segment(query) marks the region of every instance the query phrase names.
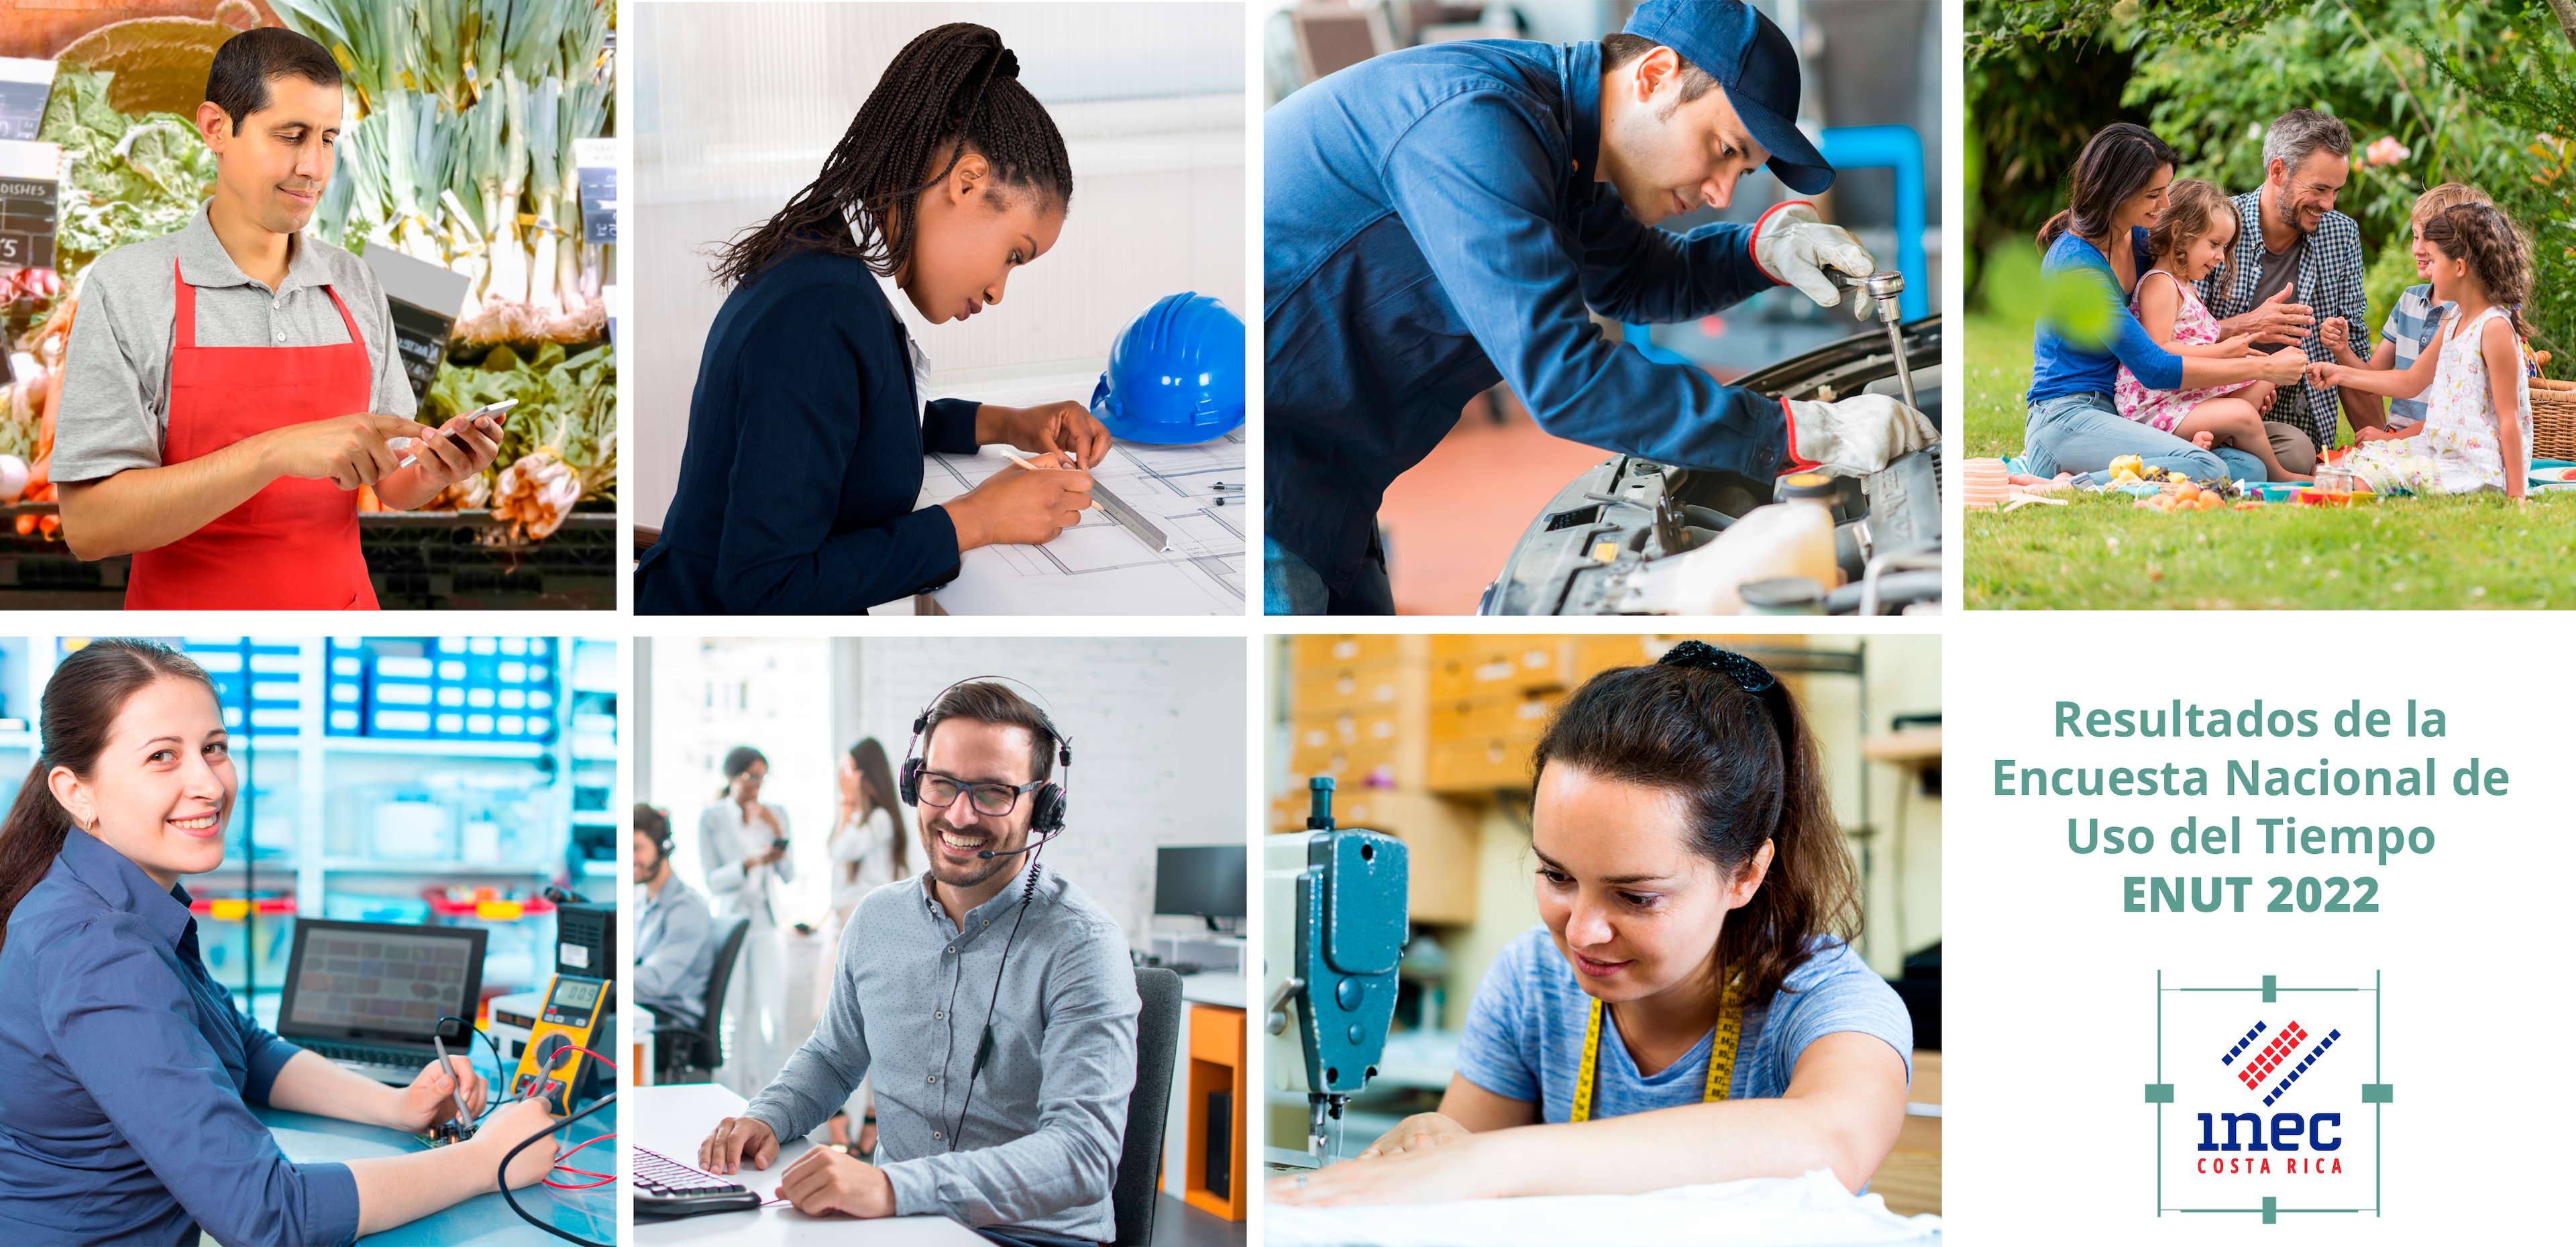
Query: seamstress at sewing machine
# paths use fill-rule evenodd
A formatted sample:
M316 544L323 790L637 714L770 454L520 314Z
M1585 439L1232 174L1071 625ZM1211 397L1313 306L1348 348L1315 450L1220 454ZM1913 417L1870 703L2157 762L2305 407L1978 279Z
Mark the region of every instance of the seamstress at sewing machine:
M1489 1197L1629 1193L1826 1168L1858 1192L1892 1148L1904 1115L1913 1033L1901 1002L1847 944L1861 913L1854 871L1832 814L1817 747L1793 698L1756 662L1688 641L1655 665L1606 671L1572 694L1537 746L1532 846L1542 924L1508 944L1477 988L1441 1110L1407 1118L1350 1161L1270 1183L1271 1199L1302 1204L1414 1203Z
M419 1133L454 1117L481 1113L489 1090L464 1057L429 1063L408 1087L387 1087L286 1042L247 1019L205 969L182 877L218 867L238 787L214 687L198 664L156 643L99 639L63 658L43 690L40 753L0 829L0 999L0 1088L0 1243L196 1243L201 1229L225 1244L345 1244L495 1189L505 1152L555 1124L542 1102L520 1100L495 1111L473 1139L424 1152L335 1163L291 1163L251 1103ZM542 1137L510 1163L511 1187L533 1184L552 1166L556 1147Z
M830 1148L815 1148L781 1172L776 1192L805 1214L946 1215L1006 1247L1104 1243L1117 1236L1111 1197L1136 1070L1138 996L1123 934L1109 913L1056 871L1021 862L1062 830L1067 797L1052 772L1071 763L1070 746L1045 713L1004 686L981 679L942 690L913 722L921 754L908 752L896 786L915 815L926 873L868 893L849 922L830 999L813 1035L740 1117L722 1119L700 1149L699 1166L717 1174L772 1164L782 1138L797 1138L840 1110L863 1076L871 1076L880 1133L873 1164Z

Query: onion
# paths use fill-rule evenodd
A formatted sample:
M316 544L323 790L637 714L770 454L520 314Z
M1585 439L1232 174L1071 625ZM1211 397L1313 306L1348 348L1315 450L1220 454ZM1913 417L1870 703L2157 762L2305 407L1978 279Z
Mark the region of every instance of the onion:
M0 501L9 504L17 503L26 489L30 476L30 468L26 461L15 455L0 454Z

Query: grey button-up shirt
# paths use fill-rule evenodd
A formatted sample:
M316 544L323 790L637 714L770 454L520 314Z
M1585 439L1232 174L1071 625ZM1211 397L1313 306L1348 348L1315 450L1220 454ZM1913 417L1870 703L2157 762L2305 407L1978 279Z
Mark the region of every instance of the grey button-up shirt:
M202 347L307 347L345 344L350 337L326 286L335 289L367 345L372 376L369 411L405 418L415 415L415 402L397 350L388 300L365 261L308 233L297 236L286 274L275 291L245 274L222 247L202 205L185 228L164 237L119 248L100 257L82 274L78 310L66 355L52 478L59 481L97 480L126 469L162 466L169 411L169 361L176 338L177 299L172 262L196 290L195 343Z
M1023 887L1016 884L967 914L962 931L949 920L919 877L878 889L863 899L843 936L832 995L815 1032L746 1110L784 1139L800 1138L841 1107L864 1075L873 1075L879 1131L877 1162L892 1182L898 1215L942 1214L970 1226L1018 1226L1104 1243L1116 1237L1112 1192L1136 1076L1138 997L1124 936L1107 911L1051 869L1041 868L1034 899L1021 915ZM989 1015L994 1044L978 1075L972 1071Z
M635 957L629 989L633 999L694 1024L701 1020L716 944L709 907L703 898L675 875L667 880L658 899L640 884L635 889L636 912Z

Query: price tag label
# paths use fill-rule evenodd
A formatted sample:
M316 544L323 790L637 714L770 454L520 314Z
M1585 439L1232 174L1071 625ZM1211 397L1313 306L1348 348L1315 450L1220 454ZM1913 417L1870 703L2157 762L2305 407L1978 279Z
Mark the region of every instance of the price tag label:
M37 137L54 74L55 63L49 60L22 58L0 58L0 140L31 141Z
M592 244L612 244L617 242L618 176L617 140L609 137L575 140L584 242Z

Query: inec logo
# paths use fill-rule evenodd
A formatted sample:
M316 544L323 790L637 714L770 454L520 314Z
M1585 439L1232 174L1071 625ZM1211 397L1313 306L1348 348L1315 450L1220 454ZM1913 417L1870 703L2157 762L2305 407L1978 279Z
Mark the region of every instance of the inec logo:
M2287 1214L2379 1214L2380 1208L2379 1140L2383 1107L2393 1102L2392 1086L2380 1080L2378 1043L2381 987L2376 973L2367 984L2282 984L2270 974L2256 983L2168 986L2159 973L2157 988L2157 1080L2146 1084L2145 1099L2156 1112L2157 1213L2247 1213L2271 1225Z

